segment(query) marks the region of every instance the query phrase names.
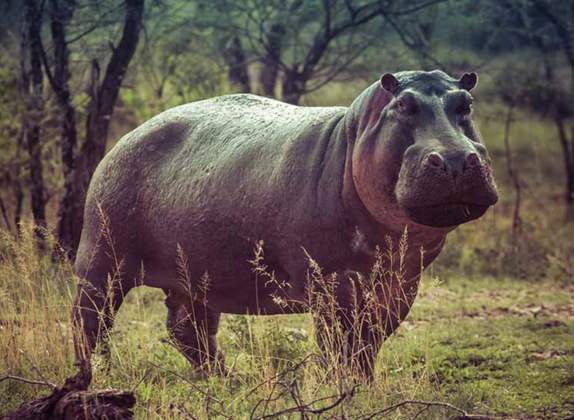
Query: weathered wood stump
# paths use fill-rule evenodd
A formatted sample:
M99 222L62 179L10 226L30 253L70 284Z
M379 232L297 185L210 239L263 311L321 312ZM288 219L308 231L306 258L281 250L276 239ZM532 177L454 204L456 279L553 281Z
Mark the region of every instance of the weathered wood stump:
M132 391L112 390L87 391L92 376L82 371L76 375L67 379L63 387L54 389L51 394L23 404L13 413L5 417L6 420L44 420L61 419L65 420L88 419L108 419L121 420L133 418L132 408L135 404L136 399Z

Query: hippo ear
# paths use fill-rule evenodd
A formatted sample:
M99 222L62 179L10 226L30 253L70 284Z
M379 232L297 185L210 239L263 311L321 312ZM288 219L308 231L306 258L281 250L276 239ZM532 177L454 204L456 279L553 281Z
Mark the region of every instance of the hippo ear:
M473 73L467 73L463 74L463 75L459 81L459 83L460 87L468 91L470 91L476 86L478 79L478 77L476 73L472 72Z
M397 91L399 84L399 82L393 74L389 73L386 73L381 76L380 83L383 88L394 95Z

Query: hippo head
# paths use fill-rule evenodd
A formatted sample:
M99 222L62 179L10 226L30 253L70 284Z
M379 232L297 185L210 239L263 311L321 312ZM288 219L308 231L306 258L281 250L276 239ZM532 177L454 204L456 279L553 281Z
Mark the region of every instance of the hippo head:
M472 96L470 92L478 82L476 73L466 73L459 79L453 78L441 71L423 72L419 70L392 74L384 74L377 85L373 86L358 98L360 109L357 136L353 151L352 162L353 180L358 194L367 209L375 218L384 223L391 217L404 219L409 222L436 228L450 228L481 217L489 207L497 202L498 196L492 173L490 158L472 121Z

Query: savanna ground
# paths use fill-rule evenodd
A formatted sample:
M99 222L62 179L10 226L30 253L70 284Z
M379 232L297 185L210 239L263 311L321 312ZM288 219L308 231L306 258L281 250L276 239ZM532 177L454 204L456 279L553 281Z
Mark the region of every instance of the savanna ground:
M478 109L482 131L495 163L502 201L482 219L450 234L443 255L424 273L421 290L409 317L383 347L373 383L356 386L342 376L333 381L313 356L319 352L313 339L311 317L303 315L266 317L224 316L218 337L231 372L230 376L206 378L194 371L169 341L165 325L166 312L161 291L143 288L131 292L118 314L110 342L111 358L96 357L92 388L134 389L137 399L136 418L238 418L261 417L311 403L307 410L337 405L321 414L325 418L443 418L461 414L449 407L407 404L388 411L381 411L408 399L448 403L470 413L523 418L568 418L574 415L574 224L566 219L561 197L562 181L559 147L550 125L529 115L519 115L511 131L511 148L523 180L521 229L512 234L514 194L506 172L503 138L503 109ZM53 263L49 254L37 251L29 225L18 242L2 231L0 245L0 376L11 375L59 384L75 372L69 318L76 283L68 263ZM26 401L49 391L48 387L11 380L0 381L0 413L6 413ZM283 414L281 418L302 418L301 409ZM340 402L341 394L353 392ZM306 411L309 417L320 416Z

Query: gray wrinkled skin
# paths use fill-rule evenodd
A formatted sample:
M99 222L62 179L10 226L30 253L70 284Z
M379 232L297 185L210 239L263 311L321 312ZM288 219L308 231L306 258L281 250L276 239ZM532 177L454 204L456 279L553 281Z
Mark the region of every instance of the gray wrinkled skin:
M99 337L100 324L90 309L107 310L106 302L97 295L106 291L108 273L120 268L113 307L118 308L125 293L139 284L162 288L167 294L168 328L188 359L199 366L202 351L213 359L216 352L215 336L220 313L282 314L285 310L272 300L272 295L280 295L292 303L289 311L303 310L296 302L305 300L308 263L305 251L317 261L325 273L368 273L373 265L375 248L388 235L396 242L408 226L410 251L406 259L407 280L402 284L392 284L382 298L391 308L385 328L386 335L391 334L408 312L416 294L421 263L420 248L424 247L424 267L440 253L446 234L457 225L481 216L496 200L496 190L492 180L488 156L471 123L453 122L444 98L456 99L468 94L458 81L441 72L408 72L395 74L400 85L392 94L375 82L348 107L299 107L252 95L231 95L175 107L155 117L122 138L99 165L91 183L87 199L83 232L74 271L87 282L81 285L73 318L83 326L84 348L77 339L76 349L80 358L87 358ZM178 250L187 257L186 268L194 288L206 272L209 276L206 307L190 301L178 257ZM264 265L289 287L279 288L254 275L251 262L256 242L263 241ZM399 99L408 92L416 96L417 116L405 114ZM350 287L343 279L336 293L342 307L350 305ZM362 339L374 346L365 363L370 363L381 343L366 332ZM204 331L209 345L198 344L197 330ZM113 243L102 235L102 213ZM192 311L201 322L186 317ZM442 157L428 158L433 150Z

